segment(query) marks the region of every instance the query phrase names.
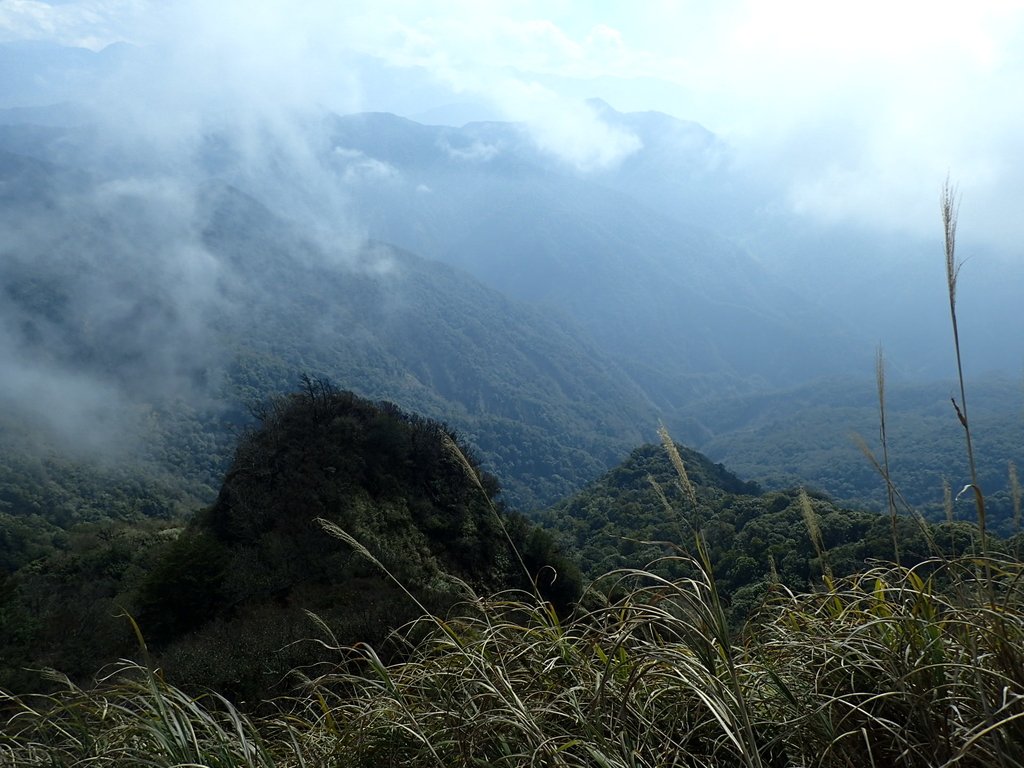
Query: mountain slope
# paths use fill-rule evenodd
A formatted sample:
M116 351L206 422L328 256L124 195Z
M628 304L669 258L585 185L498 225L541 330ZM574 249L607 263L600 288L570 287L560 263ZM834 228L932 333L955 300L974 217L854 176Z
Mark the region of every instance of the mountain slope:
M142 153L127 164L88 126L48 136L25 126L9 126L5 142L18 151L87 167L98 173L179 172L182 166L198 177L219 177L263 201L273 210L320 227L339 213L374 238L463 269L514 299L530 301L565 314L625 366L650 395L669 408L725 386L737 391L808 379L825 372L844 372L870 366L870 345L810 294L794 292L731 238L729 210L745 208L743 183L718 168L721 144L698 126L655 113L624 115L602 105L603 119L643 138L643 148L614 168L581 171L542 152L520 125L480 122L457 128L425 125L384 113L305 116L285 136L263 136L246 150L246 137L211 129L181 162Z
M105 180L10 153L3 161L17 172L18 184L6 186L0 218L10 234L3 246L2 282L7 300L0 311L0 350L9 361L8 408L27 411L71 444L79 433L100 434L90 420L102 418L112 443L143 442L143 453L165 455L164 437L177 445L222 442L223 424L244 421L244 405L294 387L300 372L326 376L338 384L375 398L385 398L457 426L507 486L509 499L524 508L547 502L578 486L620 457L654 419L643 395L624 373L568 322L508 299L458 271L382 244L310 235L250 197L218 181L195 186L168 179ZM200 423L177 424L180 401L201 412ZM140 419L160 421L161 439Z
M613 190L606 174L581 174L542 156L513 124L470 124L461 129L422 126L390 115L372 114L334 118L323 151L331 152L341 174L352 180L353 203L373 234L427 255L453 263L519 298L560 307L600 340L605 349L626 363L643 385L647 368L675 381L675 402L684 401L701 376L728 375L741 382L753 379L778 383L848 368L851 337L842 324L777 281L735 243L703 226L700 212L672 217L648 207L629 194L630 183ZM668 396L653 379L651 390Z

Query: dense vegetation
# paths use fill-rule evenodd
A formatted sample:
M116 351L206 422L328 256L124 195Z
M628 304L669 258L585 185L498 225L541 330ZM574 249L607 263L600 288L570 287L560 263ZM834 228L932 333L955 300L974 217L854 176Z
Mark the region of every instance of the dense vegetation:
M616 569L639 568L670 578L692 576L691 560L670 557L683 551L695 558L694 533L700 531L724 603L734 623L743 623L772 585L781 584L799 592L817 584L824 566L806 527L807 504L812 507L824 546L828 551L827 565L837 574L853 574L863 569L866 561L895 561L889 518L879 513L841 508L826 497L797 490L763 492L756 484L743 481L695 451L677 446L690 486L681 485L664 446L647 445L635 450L628 460L573 497L552 508L539 518L545 525L560 532L585 573L593 579ZM898 518L901 563L915 565L937 552L961 552L970 546L970 528L963 523L930 527L908 516Z
M741 631L731 629L705 536L710 520L689 534L694 555L671 558L691 575L667 579L649 571L618 569L597 580L568 619L526 590L481 598L464 582L457 590L460 602L444 615L425 613L400 632L407 653L389 662L368 645L329 648L333 660L294 674L302 687L267 703L261 714L246 713L215 694L191 697L147 664L124 663L110 669L98 687L81 688L66 681L52 694L7 698L8 719L0 744L11 765L115 765L143 761L151 765L268 766L337 765L782 766L1013 766L1024 760L1024 674L1024 594L1020 561L1002 556L932 557L911 567L877 566L845 579L834 576L817 506L802 495L803 525L824 573L810 590L792 591L773 578L764 601ZM691 478L680 452L666 443L675 485L685 499L664 505L668 518L697 515ZM689 464L702 484L713 478L737 491L754 490L700 459ZM332 531L369 564L391 574L376 555L339 528ZM646 448L638 452L628 473L654 458Z
M382 643L392 629L415 616L418 607L372 566L324 532L324 523L342 527L417 594L421 604L441 613L460 597L452 578L484 593L536 586L563 611L577 597L580 582L573 565L555 552L552 538L520 516L509 514L494 499L498 486L458 444L455 434L439 423L406 414L390 403L374 404L320 380L306 379L303 392L269 402L260 412L260 425L242 437L216 502L179 529L158 520L100 522L72 527L64 547L46 552L5 578L0 596L4 686L20 688L37 684L37 677L23 667L52 666L83 680L101 664L137 652L126 614L132 615L169 677L193 690L209 685L237 700L263 698L297 665L315 663L322 655L321 645L306 640L320 632L307 614L313 610L338 641ZM548 566L557 570L557 581L541 572Z
M694 531L701 531L729 621L739 628L776 583L799 591L814 583L823 569L822 555L803 532L807 506L812 505L834 574L855 574L869 559L893 559L890 523L884 515L840 509L827 499L792 490L765 492L690 450L679 447L693 496L681 484L663 446L638 447L624 464L539 518L550 533L501 508L496 481L478 468L446 426L337 390L324 380L306 378L301 392L268 401L255 411L259 426L242 435L216 501L184 525L176 515L146 513L144 496L123 512L60 527L31 524L31 518L17 517L8 537L22 562L13 562L2 591L3 686L31 690L38 678L30 669L49 665L83 681L103 662L134 655L137 644L125 617L132 614L170 680L191 690L208 685L237 701L264 699L295 667L317 662L321 647L305 640L321 631L307 619L310 610L329 626L337 643L383 642L390 631L425 607L441 615L460 598L447 579L453 575L482 595L511 587L531 589L528 572L562 613L578 595L581 570L592 579L618 568L644 568L670 579L695 577L689 559L668 556L693 551ZM912 565L937 552L958 553L970 548L970 530L964 523L930 527L907 517L898 520L902 565ZM400 582L414 587L421 604L413 605L393 582L327 535L320 520L349 532Z
M6 579L3 591L4 660L58 665L78 680L50 672L43 680L7 667L5 684L25 691L5 698L0 746L11 765L150 764L253 765L692 765L1016 765L1021 760L1024 624L1017 543L989 540L989 553L968 524L930 525L921 520L846 510L803 491L767 492L663 436L663 445L638 447L625 463L545 515L593 579L581 596L574 563L556 551L553 537L495 503L496 486L446 426L305 378L303 390L258 408L259 426L241 437L217 500L180 530L158 521L78 524L66 551L35 560ZM97 683L87 681L99 662L136 655L103 670Z
M802 490L765 492L662 435L663 445L639 447L625 463L547 515L593 579L581 596L573 562L556 552L553 537L502 510L493 498L497 488L445 426L306 378L302 391L259 408L260 427L242 437L216 502L183 529L107 522L63 553L34 560L6 579L3 588L4 659L25 660L42 648L83 683L49 674L50 693L7 696L0 744L11 764L298 765L662 765L981 766L1021 764L1024 618L1019 541L1002 542L966 524L843 510ZM139 660L106 668L97 684L84 684L87 667L127 648L127 623L137 632ZM30 691L43 687L8 667L6 683ZM108 614L127 608L134 616L117 631Z
M841 503L863 509L885 509L885 487L853 439L859 435L874 447L878 432L878 406L871 382L853 383L836 381L801 387L789 391L705 401L686 409L687 415L672 432L745 477L755 478L769 488L779 489L801 484L820 490ZM963 436L949 397L955 393L954 384L912 385L898 382L888 385L887 404L893 479L908 502L931 520L945 519L943 483L958 491L969 481L969 468L963 449ZM985 493L993 527L1006 536L1016 532L1009 465L1024 467L1024 393L1018 380L992 378L973 383L971 389L979 482ZM953 509L957 519L972 519L973 504L966 502Z

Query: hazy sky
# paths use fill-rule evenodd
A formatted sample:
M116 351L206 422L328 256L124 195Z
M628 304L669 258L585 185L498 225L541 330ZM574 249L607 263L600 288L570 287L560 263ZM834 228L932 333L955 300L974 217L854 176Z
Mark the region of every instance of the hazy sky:
M850 217L923 232L934 230L939 186L949 172L964 194L962 232L983 231L1009 255L1020 254L1024 226L1018 213L1024 194L1024 2L825 2L821 0L698 2L651 0L639 3L549 0L423 2L235 0L0 0L0 41L42 40L97 49L121 40L159 51L157 71L145 73L145 84L167 104L199 101L234 110L319 104L341 111L384 109L414 116L447 102L465 101L485 113L528 122L539 144L584 168L613 163L636 148L636 139L603 125L579 100L598 95L622 111L653 109L702 123L733 146L737 160L783 180L788 204L807 213L840 219ZM393 68L387 84L365 67L366 55Z

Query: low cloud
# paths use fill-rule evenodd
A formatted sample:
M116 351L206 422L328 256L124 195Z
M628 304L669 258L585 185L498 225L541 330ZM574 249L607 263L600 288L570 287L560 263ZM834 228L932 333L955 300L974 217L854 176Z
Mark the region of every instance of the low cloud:
M498 145L479 141L476 141L466 147L457 148L443 142L441 148L449 157L458 161L473 163L484 163L488 162L500 154L501 149Z
M363 182L376 182L396 180L400 179L401 175L400 171L389 163L369 156L358 150L336 147L331 152L338 165L342 181L347 184Z
M517 112L529 114L526 120L532 136L539 148L574 166L581 171L605 170L614 167L643 147L642 141L630 131L609 125L587 104L568 103L552 94L546 98L542 90L516 83L509 88L509 99L518 106ZM519 99L525 95L528 103Z
M39 439L38 430L42 430L47 438L64 451L84 457L92 453L125 455L135 446L125 437L134 433L136 427L124 405L124 393L115 386L87 373L50 364L24 355L11 341L0 324L0 358L4 363L4 372L0 377L0 411L10 415L5 417L5 429L20 425L28 436Z

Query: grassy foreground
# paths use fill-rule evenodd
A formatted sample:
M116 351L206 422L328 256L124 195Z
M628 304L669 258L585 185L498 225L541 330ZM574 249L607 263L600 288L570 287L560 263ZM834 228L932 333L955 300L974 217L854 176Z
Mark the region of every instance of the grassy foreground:
M638 571L608 574L625 596L611 603L591 592L590 609L562 622L542 603L525 593L468 599L459 615L448 620L425 616L403 633L419 637L407 661L386 667L369 647L339 650L337 666L304 674L296 693L277 700L259 717L245 715L214 693L194 699L164 681L158 672L126 661L89 691L70 685L56 695L6 699L0 747L0 764L16 766L94 765L207 766L737 766L1024 766L1024 566L1014 560L930 561L911 570L884 565L803 595L778 591L740 637L730 639L713 581L709 577L668 582Z

